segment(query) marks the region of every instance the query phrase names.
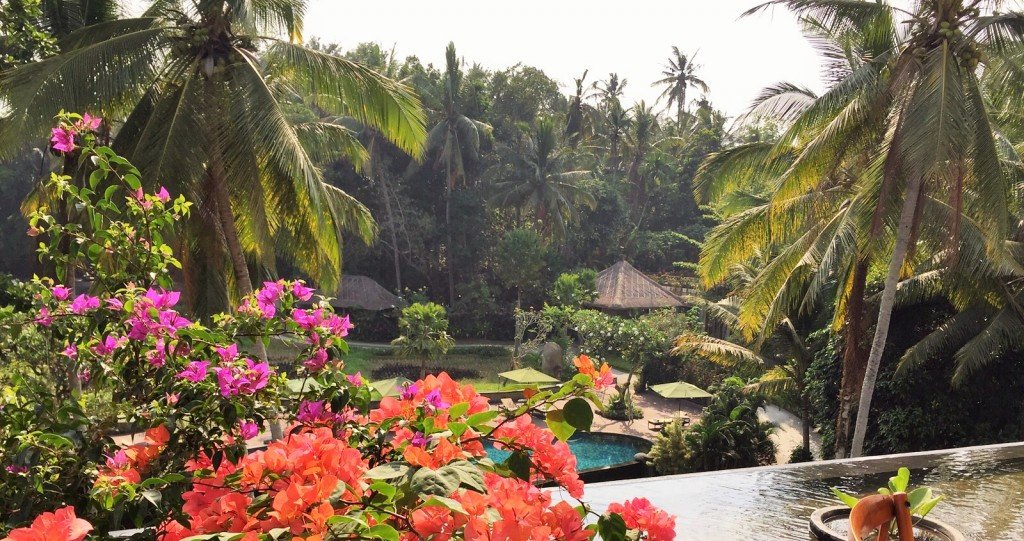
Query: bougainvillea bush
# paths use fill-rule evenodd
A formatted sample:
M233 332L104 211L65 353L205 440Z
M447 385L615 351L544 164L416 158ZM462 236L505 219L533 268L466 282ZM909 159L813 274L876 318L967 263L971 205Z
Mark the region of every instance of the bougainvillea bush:
M344 373L345 339L352 325L301 281L274 280L238 302L234 313L218 315L205 324L192 320L172 287L174 224L191 210L184 198L142 183L136 168L94 139L99 119L62 113L53 134L54 149L63 156L64 174L55 174L47 186L52 208L43 207L30 218L30 234L39 237L41 259L51 263L55 280L40 278L27 285L35 307L0 320L0 330L11 344L28 335L44 349L30 371L3 364L6 385L0 398L0 507L9 540L79 541L125 527L145 527L140 535L174 541L185 538L446 540L451 539L603 539L672 540L675 520L642 498L616 504L599 516L581 501L585 491L566 441L575 431L590 429L595 388L609 384L606 368L578 359L579 374L555 390L526 389L524 404L513 411L491 409L485 397L445 375L429 376L378 402L361 375ZM295 361L303 381L294 393L274 367L250 353L253 343L286 336L307 344ZM286 436L252 452L246 447L271 420L287 424ZM95 410L85 406L96 395L131 407ZM512 453L500 464L486 458L485 443ZM114 440L114 429L127 423L138 430L131 440ZM92 284L88 291L74 291L72 276L87 276ZM531 416L544 415L546 423L536 425Z

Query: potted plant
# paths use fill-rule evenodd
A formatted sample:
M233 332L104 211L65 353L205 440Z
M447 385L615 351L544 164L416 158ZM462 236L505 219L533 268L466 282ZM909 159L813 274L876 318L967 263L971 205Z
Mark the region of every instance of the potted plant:
M844 505L832 506L818 509L811 515L810 528L812 538L822 541L862 541L877 531L877 540L885 541L891 537L900 541L966 541L965 536L953 527L937 520L924 518L944 496L934 496L931 487L920 487L908 491L910 471L904 467L898 470L897 474L889 479L888 486L879 489L877 493L860 498L832 487L832 491Z

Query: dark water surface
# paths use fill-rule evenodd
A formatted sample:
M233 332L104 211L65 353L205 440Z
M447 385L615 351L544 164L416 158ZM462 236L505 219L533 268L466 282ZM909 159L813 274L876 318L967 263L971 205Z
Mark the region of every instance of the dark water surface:
M867 494L886 484L888 479L902 465L912 469L911 487L928 485L947 498L929 515L960 529L970 539L980 541L1024 540L1024 443L869 458L633 480L587 485L586 498L599 511L611 502L642 496L677 516L677 540L722 541L753 540L809 540L808 519L815 508L838 504L828 487L835 485L851 493Z

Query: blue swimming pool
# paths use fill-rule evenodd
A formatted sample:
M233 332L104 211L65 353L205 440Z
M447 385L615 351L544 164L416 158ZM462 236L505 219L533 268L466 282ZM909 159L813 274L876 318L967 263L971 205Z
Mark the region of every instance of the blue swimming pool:
M580 471L605 468L634 462L634 457L636 453L649 451L651 444L644 439L616 434L595 432L582 432L574 435L568 441L570 449L577 458L577 466ZM486 449L489 458L497 462L506 460L510 453L487 444Z

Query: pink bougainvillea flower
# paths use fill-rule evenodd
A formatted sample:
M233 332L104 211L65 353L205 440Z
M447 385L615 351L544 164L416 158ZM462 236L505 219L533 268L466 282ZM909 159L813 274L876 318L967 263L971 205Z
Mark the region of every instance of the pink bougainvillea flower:
M312 356L303 363L308 370L315 372L321 370L326 364L328 360L328 354L326 350L322 348L319 348L313 352Z
M621 503L612 503L607 508L607 512L621 515L627 527L631 530L638 530L646 534L646 539L650 541L673 541L675 537L675 517L656 507L647 498L637 498Z
M223 367L216 370L221 395L225 397L241 395L250 395L255 393L266 386L269 382L270 368L268 363L255 363L250 359L245 359L246 368L232 367Z
M22 474L28 472L28 467L21 465L12 465L5 466L5 470L9 473L14 474Z
M590 376L593 382L595 389L600 390L611 386L615 384L615 377L607 363L603 363L598 370L594 362L587 356L581 354L572 361L577 368L579 373Z
M65 300L69 297L71 292L70 289L63 285L55 285L51 290L53 297L61 301Z
M85 369L77 375L78 379L81 383L86 384L91 380L91 372L89 369Z
M76 314L81 315L88 311L97 309L100 305L100 301L98 297L87 295L89 294L80 294L71 302L71 311Z
M215 347L215 351L220 357L222 362L228 363L237 359L238 355L238 345L233 343L228 346L224 347Z
M168 405L175 405L179 402L180 397L179 393L165 393L165 399Z
M78 354L78 350L77 345L69 343L61 353L71 359L77 358Z
M403 400L413 400L419 392L419 386L415 383L404 385L400 397Z
M361 372L356 372L355 374L347 375L346 377L349 382L353 385L358 387L364 385L366 380L361 376Z
M323 401L315 401L303 400L298 409L296 417L297 422L309 424L323 420L326 413L325 405Z
M203 381L207 376L210 363L209 361L191 361L184 370L176 374L177 378L186 380L195 383Z
M112 335L108 335L102 340L91 348L92 352L98 356L106 356L111 354L124 343L125 339L123 338L117 338Z
M328 330L333 334L339 337L346 337L350 331L354 326L351 322L348 315L341 317L333 315L325 322Z
M450 403L443 400L440 389L434 389L427 394L424 398L427 404L428 404L436 410L446 409L451 407Z
M256 437L259 433L259 427L256 422L248 421L239 421L239 430L240 434L243 439L248 440Z
M77 517L73 506L67 506L52 512L45 512L36 517L30 527L13 529L4 541L82 541L94 527L90 523Z
M413 436L409 441L411 445L422 448L426 447L430 440L429 438L425 436L422 432L416 432Z
M120 300L116 298L108 298L104 301L108 308L112 310L119 311L123 310L125 304Z
M102 122L102 117L93 117L88 113L84 113L82 119L80 123L80 127L85 130L92 131L97 130L100 126Z
M171 198L169 193L165 187L161 186L156 195L157 199L163 203L167 203Z
M151 366L158 367L162 367L166 362L166 352L165 343L163 338L159 338L152 349L145 354L147 360Z
M312 288L306 287L302 281L297 281L292 284L292 293L298 300L303 301L308 301L312 296L314 291Z
M69 153L75 150L74 132L67 128L60 126L52 128L50 141L54 150L64 153Z
M169 291L162 289L157 289L149 288L144 297L151 302L153 306L161 310L166 310L175 306L180 299L180 292L174 291Z
M48 308L43 306L40 310L35 322L46 327L48 327L53 323L53 319Z

